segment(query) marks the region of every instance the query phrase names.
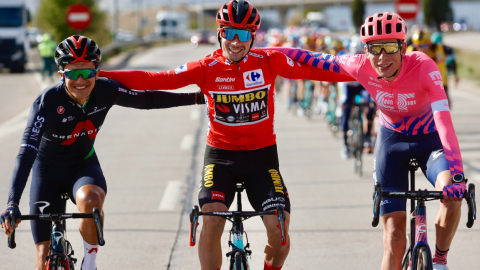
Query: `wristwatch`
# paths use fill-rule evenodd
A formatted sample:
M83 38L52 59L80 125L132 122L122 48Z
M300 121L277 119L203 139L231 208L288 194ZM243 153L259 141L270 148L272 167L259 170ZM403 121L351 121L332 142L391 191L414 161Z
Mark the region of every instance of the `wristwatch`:
M465 183L466 185L467 180L465 178L463 174L455 174L452 178L452 182L455 183Z

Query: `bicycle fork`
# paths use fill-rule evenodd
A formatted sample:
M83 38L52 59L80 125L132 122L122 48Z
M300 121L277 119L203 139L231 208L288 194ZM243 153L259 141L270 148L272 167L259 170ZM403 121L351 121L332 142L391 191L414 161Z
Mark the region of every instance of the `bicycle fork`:
M415 235L415 239L414 243L410 248L411 253L412 269L417 269L418 256L420 255L420 250L424 248L427 252L426 251L427 262L422 262L431 268L427 268L432 270L433 264L431 254L427 239L426 211L426 208L423 200L420 200L415 210L415 216L411 218L411 223L414 223L412 227L411 237L413 240L413 235ZM412 231L414 227L415 231Z

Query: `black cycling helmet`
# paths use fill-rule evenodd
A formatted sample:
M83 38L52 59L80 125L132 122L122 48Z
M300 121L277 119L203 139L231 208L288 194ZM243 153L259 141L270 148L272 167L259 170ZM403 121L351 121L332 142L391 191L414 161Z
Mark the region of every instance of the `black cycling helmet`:
M96 69L101 59L101 52L96 42L89 38L84 36L78 35L74 35L67 38L58 44L55 54L55 61L60 70L63 70L66 64L72 64L78 62L94 62Z

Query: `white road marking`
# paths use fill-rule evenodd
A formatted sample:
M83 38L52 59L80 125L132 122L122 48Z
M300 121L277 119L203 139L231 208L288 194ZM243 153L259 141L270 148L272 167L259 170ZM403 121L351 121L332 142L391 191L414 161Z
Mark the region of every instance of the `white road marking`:
M184 136L181 143L180 148L183 150L189 150L193 147L194 141L194 136L192 135L184 135Z
M180 181L169 181L163 195L162 199L158 208L158 210L163 211L170 211L174 210L180 196L181 191L183 187L183 183Z
M190 115L190 119L192 120L196 120L195 121L200 119L200 110L196 109L194 110L192 110Z
M31 108L27 108L27 109L23 111L19 114L10 119L4 123L0 125L0 140L1 140L12 133L13 133L20 130L25 129L27 122L30 109ZM48 84L48 83L42 81L41 76L38 72L33 74L33 75L35 79L38 83L40 87L39 91L41 91L46 88L54 84L52 83Z

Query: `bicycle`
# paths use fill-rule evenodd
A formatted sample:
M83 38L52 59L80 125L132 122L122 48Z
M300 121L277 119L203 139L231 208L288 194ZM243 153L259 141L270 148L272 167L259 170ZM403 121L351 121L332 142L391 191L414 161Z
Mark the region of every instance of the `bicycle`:
M95 223L99 245L101 246L105 245L101 221L101 217L99 209L95 207L92 213L72 213L46 214L24 215L21 216L21 220L48 220L53 223L52 227L50 244L49 247L49 254L46 258L47 262L47 270L74 270L74 266L78 260L73 257L74 252L70 243L65 237L66 235L66 219L93 218ZM15 229L8 238L8 246L12 249L16 248L15 235ZM11 210L9 216L13 229L17 219L17 218ZM63 194L62 198L65 204L69 198L67 194Z
M361 96L356 96L354 104L349 105L353 107L350 114L349 123L350 128L347 132L347 140L349 152L353 154L354 160L354 169L355 173L358 173L360 177L363 175L363 162L362 158L364 145L364 140L362 116L363 108L368 104L357 102L357 97Z
M250 270L248 262L247 256L251 256L252 252L249 248L248 236L244 230L243 225L243 221L255 216L273 215L277 215L278 219L281 239L280 240L282 245L286 245L287 241L285 229L285 213L282 206L277 206L277 210L273 211L256 212L252 211L242 211L241 197L241 193L244 189L243 183L237 183L237 211L213 212L201 212L197 205L193 206L192 212L190 214L190 223L191 221L189 240L189 245L193 247L196 243L196 231L197 229L199 216L218 216L224 218L232 223L228 244L232 248L230 252L226 253L227 258L230 257L230 270ZM246 237L246 245L244 245L243 238L244 233Z
M410 232L407 238L407 248L402 261L402 269L423 270L432 270L433 266L432 255L427 240L427 234L426 211L425 201L429 201L443 199L443 191L433 191L421 190L415 191L415 172L419 166L416 160L412 159L409 164L410 166L410 189L414 191L382 191L380 183L376 182L373 197L374 203L372 227L376 227L379 222L379 217L380 203L383 197L388 198L405 198L411 200L411 205ZM472 227L476 217L475 188L474 184L470 183L468 187L468 191L463 195L468 205L468 220L466 224L468 228ZM415 208L415 200L418 201Z
M327 110L325 115L329 128L332 132L333 136L336 137L340 124L340 118L338 112L339 107L337 107L337 97L338 95L336 89L334 85L330 85L328 88L329 93Z

